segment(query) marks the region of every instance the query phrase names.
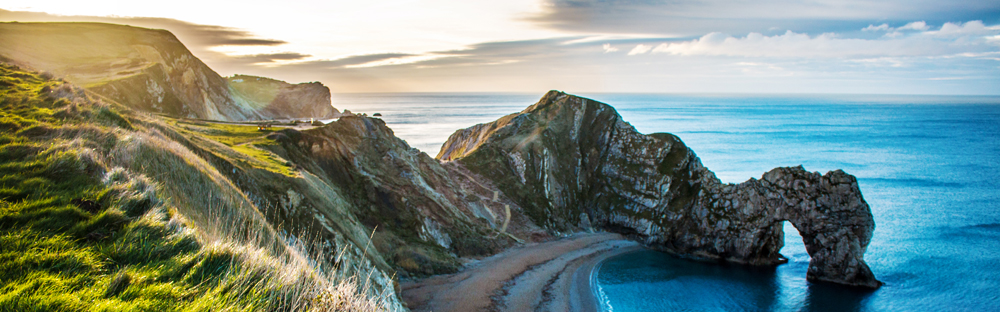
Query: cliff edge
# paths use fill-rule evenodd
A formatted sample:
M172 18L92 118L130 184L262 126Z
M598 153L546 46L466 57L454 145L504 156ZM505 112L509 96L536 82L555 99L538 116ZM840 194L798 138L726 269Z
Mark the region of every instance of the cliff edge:
M437 158L444 161L454 161L478 175L491 178L504 194L516 202L535 223L553 231L570 232L598 228L631 236L652 247L684 256L759 265L773 265L786 261L779 253L783 243L782 221L789 221L800 231L811 259L807 279L873 288L881 285L862 258L875 227L869 206L864 200L854 177L839 170L822 175L808 172L801 167L776 168L758 178L738 184L723 184L678 137L668 133L640 134L609 105L551 90L538 102L522 111L491 122L456 131L443 146Z
M119 25L96 23L17 23L0 23L0 60L47 72L116 102L125 104L134 109L177 117L232 121L295 118L335 118L340 112L331 106L329 89L318 83L292 84L270 79L268 84L257 85L256 93L247 92L240 84L233 85L197 58L169 31Z
M326 119L340 117L340 112L331 105L331 94L329 88L318 82L292 84L282 81L269 78L246 75L235 75L225 79L237 96L251 103L253 107L260 107L259 111L262 115L272 118L291 118L306 119L311 118Z

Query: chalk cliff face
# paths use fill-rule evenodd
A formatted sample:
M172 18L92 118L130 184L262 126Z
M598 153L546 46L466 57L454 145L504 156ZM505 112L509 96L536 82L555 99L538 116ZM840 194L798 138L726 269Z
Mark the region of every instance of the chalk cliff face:
M639 133L606 104L553 91L527 109L492 122L457 131L443 146L437 158L458 163L470 171L489 178L536 223L554 231L574 231L598 228L631 235L650 246L682 255L760 265L778 264L784 260L778 253L783 244L782 221L789 220L800 232L811 258L808 279L875 288L880 285L862 258L874 228L874 221L853 176L837 170L822 176L799 167L773 169L760 180L753 179L740 184L722 184L676 136L664 133L645 135Z
M174 35L167 31L100 23L0 23L0 59L50 73L89 90L135 109L178 117L234 121L279 118L332 118L338 113L331 105L329 90L318 83L294 85L276 81L274 86L263 91L273 96L265 101L238 91L230 83L192 54Z

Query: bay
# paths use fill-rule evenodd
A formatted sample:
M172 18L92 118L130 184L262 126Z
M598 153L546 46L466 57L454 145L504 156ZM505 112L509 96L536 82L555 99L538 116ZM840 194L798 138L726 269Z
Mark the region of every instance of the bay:
M602 264L597 280L604 310L613 311L991 311L1000 309L1000 219L1000 97L856 95L686 95L664 94L579 94L609 104L641 133L666 132L677 134L723 182L739 183L778 166L800 166L822 173L840 168L858 177L861 190L872 209L877 226L865 258L877 277L886 283L880 290L869 292L804 280L809 258L795 229L786 223L784 255L790 259L789 264L768 268L699 263L651 251L613 258ZM538 94L433 93L389 94L335 94L334 106L356 112L381 113L386 124L411 145L434 156L447 137L456 130L518 112L539 99Z

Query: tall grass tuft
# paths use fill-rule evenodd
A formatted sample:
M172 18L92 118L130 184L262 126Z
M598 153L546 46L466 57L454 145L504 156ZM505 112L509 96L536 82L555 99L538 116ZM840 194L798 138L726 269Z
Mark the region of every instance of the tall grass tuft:
M267 221L245 194L211 164L178 141L178 133L160 133L147 125L162 124L152 116L138 115L117 104L96 102L86 91L39 74L0 64L0 170L0 311L382 311L403 310L389 278L366 258L366 250L335 232L332 240L300 239L314 234L289 235ZM321 246L339 247L332 259Z
M119 272L111 280L103 297L112 297L117 295L124 291L131 283L131 276L126 272Z

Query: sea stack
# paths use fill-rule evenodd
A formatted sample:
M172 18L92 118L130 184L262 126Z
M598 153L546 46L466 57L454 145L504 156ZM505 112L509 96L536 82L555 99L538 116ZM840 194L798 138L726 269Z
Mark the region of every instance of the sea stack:
M678 137L668 133L640 134L609 105L552 90L538 102L522 111L491 122L456 131L443 146L437 158L443 161L454 161L480 176L488 177L537 224L554 232L573 232L597 228L630 236L650 247L688 257L758 265L776 265L784 261L779 252L783 244L782 221L790 221L802 235L811 258L807 279L871 288L881 285L862 258L875 227L869 206L864 200L854 177L839 170L822 175L809 172L801 167L777 168L766 173L761 180L754 179L738 184L723 184Z

